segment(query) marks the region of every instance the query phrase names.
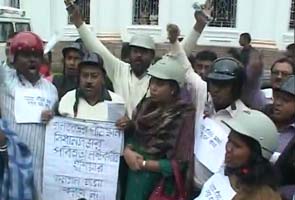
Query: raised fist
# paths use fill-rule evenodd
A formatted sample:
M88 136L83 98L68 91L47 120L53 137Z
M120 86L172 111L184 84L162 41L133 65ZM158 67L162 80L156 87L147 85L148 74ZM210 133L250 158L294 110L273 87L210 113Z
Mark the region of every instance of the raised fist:
M175 43L177 41L180 34L180 31L177 25L173 24L168 24L167 26L167 30L168 38L170 43Z

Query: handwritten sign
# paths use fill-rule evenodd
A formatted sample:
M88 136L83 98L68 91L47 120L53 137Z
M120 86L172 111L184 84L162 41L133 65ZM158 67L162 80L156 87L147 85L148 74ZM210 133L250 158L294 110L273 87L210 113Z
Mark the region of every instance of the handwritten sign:
M122 141L122 135L112 122L106 122L80 121L72 119L55 117L47 127L44 159L43 200L59 199L70 200L81 198L85 198L88 200L116 200L117 183L119 164Z
M227 130L222 127L211 119L207 118L203 119L202 117L199 121L197 128L196 138L194 151L195 151L196 158L212 172L215 173L219 171L224 161L225 153L225 146L228 139L229 129Z
M229 200L233 199L236 194L236 193L231 186L229 179L229 178L222 173L216 173L205 183L201 192L201 194L194 200Z
M55 102L53 98L50 98L49 94L47 94L43 91L39 89L35 88L25 88L17 87L15 91L15 103L14 107L15 111L15 119L17 123L40 123L41 121L41 115L42 111L46 110L50 110L52 109Z

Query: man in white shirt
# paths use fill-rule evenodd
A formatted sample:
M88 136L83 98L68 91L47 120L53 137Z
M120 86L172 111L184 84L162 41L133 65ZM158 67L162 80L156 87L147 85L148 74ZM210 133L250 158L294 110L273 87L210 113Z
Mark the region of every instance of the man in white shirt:
M57 91L53 84L40 76L39 69L43 56L43 42L37 35L31 32L19 32L12 40L10 46L10 53L13 66L16 69L12 69L5 65L0 66L0 106L2 119L6 121L10 129L18 134L20 141L26 144L32 153L33 159L34 180L34 184L36 188L36 199L41 199L42 187L42 178L43 160L46 124L41 122L46 122L52 117L54 108L58 99ZM19 114L25 115L29 118L32 113L18 113L16 107L22 109L23 105L21 101L16 101L16 97L20 94L19 91L23 92L29 90L40 94L40 98L48 102L42 106L42 113L38 122L29 122L25 123L16 121L16 116Z
M88 49L101 55L105 63L105 68L108 76L113 83L114 91L118 94L122 96L126 103L127 112L130 119L133 111L139 102L145 95L148 89L150 77L147 73L147 69L150 65L154 57L155 44L150 36L144 35L134 35L130 42L131 49L130 50L130 64L124 62L117 58L98 40L94 34L92 34L82 20L78 7L71 4L70 15L73 22L77 28L81 38ZM184 41L183 44L186 54L189 54L195 46L196 42L205 26L207 22L204 16L195 14L197 20L198 19L192 31Z
M221 123L221 120L233 118L241 111L249 110L240 99L241 93L241 89L243 85L245 76L243 69L242 64L236 60L232 58L223 57L218 59L213 62L212 67L207 77L208 83L208 90L212 99L211 104L208 104L208 108L206 108L208 117L212 119L226 130L227 129L224 124ZM210 177L213 173L195 157L195 173L194 180L196 188L201 189L203 185ZM218 155L223 157L226 155Z
M84 56L83 60L79 63L78 67L79 71L79 87L66 93L62 98L60 102L58 110L61 115L69 117L90 120L98 120L102 121L111 120L115 119L110 119L113 114L109 112L115 112L116 110L110 108L115 105L121 105L123 115L125 110L124 107L124 102L122 98L118 95L106 89L105 84L106 72L103 66L103 60L98 54L94 53L89 53Z

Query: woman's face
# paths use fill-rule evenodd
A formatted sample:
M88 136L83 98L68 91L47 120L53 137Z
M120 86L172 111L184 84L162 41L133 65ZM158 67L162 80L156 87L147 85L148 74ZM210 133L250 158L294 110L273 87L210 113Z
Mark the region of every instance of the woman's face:
M245 165L249 162L251 151L248 145L244 142L240 136L240 134L233 131L232 130L228 138L228 141L226 145L226 149L225 162L226 166L233 168L236 168L241 167Z
M150 83L150 96L152 100L153 101L160 104L166 103L171 101L176 91L171 86L169 83L169 81L152 77Z

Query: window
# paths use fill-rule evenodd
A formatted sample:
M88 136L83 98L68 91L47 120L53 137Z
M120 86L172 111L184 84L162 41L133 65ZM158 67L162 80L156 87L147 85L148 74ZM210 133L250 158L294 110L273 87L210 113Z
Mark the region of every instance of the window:
M295 0L292 0L291 7L290 22L289 26L291 28L289 29L294 29L295 27Z
M218 27L229 27L233 28L236 27L236 18L237 4L237 0L217 0L219 1L214 1L213 6L214 4L214 9L212 13L213 20L209 25L209 26Z
M84 20L86 24L90 24L90 0L75 0L74 3L79 6L80 10L81 13ZM70 18L68 18L68 23L71 24L72 24Z
M3 4L4 2L4 4L2 5L16 8L20 8L20 0L4 0Z
M159 0L134 0L133 9L133 24L136 25L157 25L158 23L159 5Z
M10 0L11 4L11 7L20 8L20 0Z
M31 31L30 24L28 23L15 23L15 26L16 32L27 31Z
M9 35L13 33L14 32L13 25L12 23L8 22L1 22L0 25L0 42L6 42L7 39Z

